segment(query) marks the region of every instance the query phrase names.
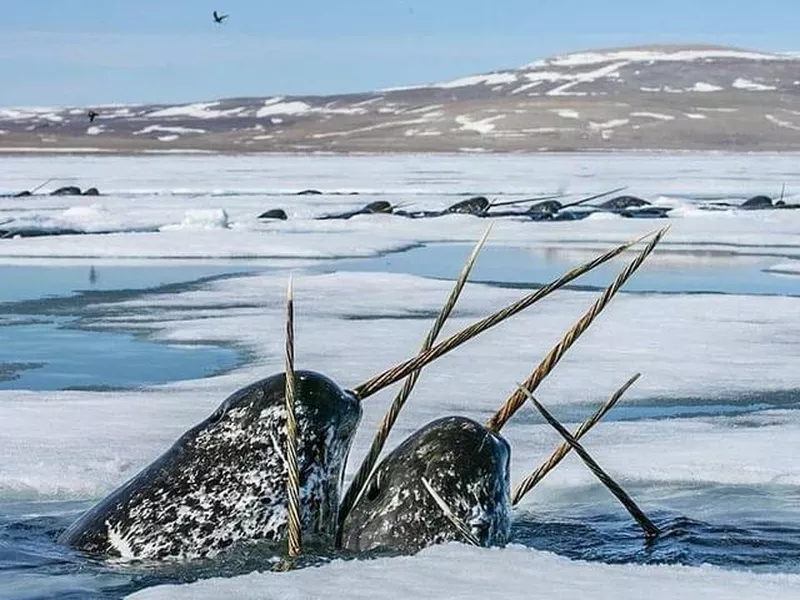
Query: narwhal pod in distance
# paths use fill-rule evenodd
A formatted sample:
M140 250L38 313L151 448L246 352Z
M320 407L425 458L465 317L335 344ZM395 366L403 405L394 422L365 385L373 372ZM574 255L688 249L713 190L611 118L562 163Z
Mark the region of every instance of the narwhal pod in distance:
M510 537L510 446L504 438L467 417L451 416L433 421L410 436L380 462L365 485L364 490L344 520L341 533L341 548L352 551L384 551L402 553L414 553L427 546L452 541L467 541L484 546L504 545Z
M283 451L286 437L285 374L279 373L243 388L227 398L211 416L185 433L172 447L132 479L108 495L61 534L59 541L87 553L127 559L192 559L213 557L234 545L262 540L280 542L287 538L287 469ZM362 412L358 398L323 375L309 371L295 371L295 401L302 535L330 543L337 524L339 499L346 460Z

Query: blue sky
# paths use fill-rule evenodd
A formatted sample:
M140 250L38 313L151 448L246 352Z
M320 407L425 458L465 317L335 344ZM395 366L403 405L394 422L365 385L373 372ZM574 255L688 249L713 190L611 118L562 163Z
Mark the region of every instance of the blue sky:
M441 80L527 63L550 55L593 48L666 42L725 44L767 51L800 50L800 1L792 0L735 1L731 0L669 0L661 3L626 0L562 0L557 2L529 0L337 0L211 0L0 0L0 106L72 104L81 106L114 102L176 102L252 95L334 93ZM213 23L210 13L215 9L232 15L221 27Z

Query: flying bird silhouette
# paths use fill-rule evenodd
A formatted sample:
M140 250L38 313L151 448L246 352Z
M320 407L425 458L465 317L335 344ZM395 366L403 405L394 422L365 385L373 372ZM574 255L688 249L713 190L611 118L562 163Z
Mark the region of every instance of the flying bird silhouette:
M89 110L87 114L87 115L91 124L94 120L99 114L99 113L93 110Z
M221 23L230 15L224 14L220 15L216 10L214 11L213 12L213 17L215 22L217 23Z

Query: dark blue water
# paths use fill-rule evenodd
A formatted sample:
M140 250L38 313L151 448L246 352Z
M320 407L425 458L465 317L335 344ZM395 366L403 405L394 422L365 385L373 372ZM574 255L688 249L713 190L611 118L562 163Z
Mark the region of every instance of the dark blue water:
M225 265L130 266L124 265L88 266L0 266L0 278L10 283L0 288L0 298L5 314L0 314L0 389L48 390L130 388L208 376L231 369L243 360L235 349L203 345L167 345L127 332L83 328L82 314L90 300L114 300L101 297L104 292L115 292L118 298L130 297L138 292L161 289L166 285L176 286L215 277L253 271L253 267ZM57 299L72 299L66 307L57 307Z
M625 290L631 292L750 294L800 296L800 276L769 273L763 270L783 260L772 257L763 258L743 257L715 253L711 254L686 254L679 263L660 262L656 256L625 285ZM521 288L544 284L559 277L568 270L597 255L600 251L577 254L562 250L535 251L517 247L488 246L482 250L470 277L471 281ZM371 258L342 260L323 265L320 270L330 270L401 273L439 279L455 280L473 247L465 244L431 244L402 252ZM603 288L615 277L625 258L621 257L597 268L575 281L576 286L598 289Z
M57 260L50 265L0 265L0 303L69 296L86 291L137 290L152 289L167 285L193 281L227 274L254 271L253 267L238 265L213 266L188 264L153 265L127 265L123 264L101 265L59 265Z
M622 513L571 516L553 520L543 519L529 512L520 512L517 517L511 541L534 548L553 552L578 560L597 561L610 564L676 564L694 566L709 565L766 573L800 573L800 526L776 522L764 522L740 523L733 526L714 524L658 511L649 515L662 534L650 541L646 540L638 526Z
M0 365L7 365L0 375L0 389L56 390L98 388L129 388L166 383L180 379L199 378L231 369L242 361L234 349L209 346L185 345L168 345L148 340L129 333L84 330L73 326L75 319L61 318L41 319L0 327Z
M533 489L517 509L512 533L513 541L533 548L550 551L576 559L612 563L712 565L746 571L800 573L800 515L796 509L800 496L797 486L774 484L755 486L744 484L678 483L672 481L670 485L646 484L627 484L626 489L660 530L660 535L651 541L647 541L638 525L606 489L597 484L572 488L543 506L535 502L537 488Z

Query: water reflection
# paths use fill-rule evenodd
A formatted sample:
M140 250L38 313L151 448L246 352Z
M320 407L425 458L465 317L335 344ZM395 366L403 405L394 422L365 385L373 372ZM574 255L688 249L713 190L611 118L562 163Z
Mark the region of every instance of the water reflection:
M764 270L780 261L771 257L742 256L720 251L696 252L656 252L648 261L647 266L626 284L626 292L705 293L800 296L800 277L790 276L782 277ZM474 268L471 281L513 287L534 287L551 281L570 269L598 255L599 250L554 248L532 249L517 247L490 246L483 250ZM353 271L401 273L446 280L455 280L472 248L465 244L431 244L401 252L370 258L331 261L316 268L316 272ZM622 258L607 263L582 276L576 283L581 287L603 289L620 269Z

